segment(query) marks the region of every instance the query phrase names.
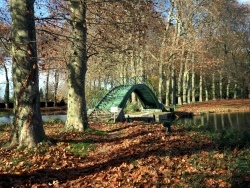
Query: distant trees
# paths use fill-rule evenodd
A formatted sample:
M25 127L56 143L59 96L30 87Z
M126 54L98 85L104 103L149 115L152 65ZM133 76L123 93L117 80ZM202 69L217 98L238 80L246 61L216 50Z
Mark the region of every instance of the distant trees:
M66 38L67 33L66 28L62 29L58 27L53 26L49 24L44 24L43 22L37 24L37 33L38 53L39 59L40 75L43 75L44 83L42 83L45 95L44 96L44 101L46 106L49 101L53 101L55 106L63 97L67 96L67 89L61 87L65 81L66 83L66 78L67 74L66 65L69 60L69 42Z
M3 51L0 51L0 68L3 68L4 70L5 83L4 98L5 108L9 108L10 96L10 80L8 75L8 71L6 59L7 57L7 53Z
M244 61L240 58L243 54L247 55L244 45L248 41L249 33L247 34L245 29L249 27L249 7L245 6L241 6L235 1L224 0L219 3L216 1L209 1L205 0L199 1L159 0L156 5L156 10L161 11L166 24L162 31L164 34L164 29L166 34L161 37L168 36L164 48L163 59L170 59L169 63L163 62L163 69L159 73L159 96L163 89L167 92L165 105L173 104L176 97L177 104L181 104L204 100L242 97L247 97L246 91L249 90L246 84L246 77L242 78L245 72L249 72L249 69L238 71L243 67ZM176 87L176 96L169 98L168 92L172 90L172 97ZM162 51L162 47L155 47L158 51ZM162 64L159 64L159 71L161 68ZM169 29L169 24L174 29ZM244 88L240 92L238 88ZM160 76L163 70L164 75ZM165 82L166 79L166 84L160 84Z
M9 52L10 48L10 44L8 40L10 36L10 26L7 24L1 21L0 22L0 69L1 67L4 71L5 83L4 100L5 106L7 108L9 107L10 97L10 80L8 74L7 60L10 55ZM5 10L1 10L2 13Z

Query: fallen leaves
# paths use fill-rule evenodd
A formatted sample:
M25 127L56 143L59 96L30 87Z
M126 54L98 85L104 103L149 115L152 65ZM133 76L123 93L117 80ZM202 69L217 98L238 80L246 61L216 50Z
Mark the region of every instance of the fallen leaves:
M45 126L46 134L56 142L53 146L46 143L42 143L32 150L28 149L18 150L8 150L0 149L0 187L6 184L13 187L151 187L230 187L232 178L237 167L237 157L241 156L243 151L235 150L231 152L225 152L216 150L216 144L211 141L208 136L197 132L191 132L183 131L181 127L172 126L172 134L166 135L164 127L160 124L153 124L142 122L135 122L131 123L120 123L108 125L96 124L91 125L92 130L85 133L69 132L61 132L63 125L55 125ZM245 168L249 150L244 151L245 153L241 160ZM87 149L87 154L81 153ZM6 134L3 130L0 134ZM246 181L249 178L242 178Z
M229 100L220 100L208 101L200 103L195 103L178 106L178 111L183 112L191 112L195 114L206 113L233 112L249 112L250 110L249 105L250 107L250 99L231 99Z

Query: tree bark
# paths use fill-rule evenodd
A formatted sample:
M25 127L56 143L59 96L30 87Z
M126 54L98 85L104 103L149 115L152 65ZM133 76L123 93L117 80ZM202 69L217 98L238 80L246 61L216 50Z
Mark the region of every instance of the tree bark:
M191 81L191 89L192 93L191 91L192 95L192 100L191 100L194 104L195 100L195 90L196 92L195 83L195 78L194 63L194 54L193 57L192 66Z
M228 80L226 90L226 98L229 99L230 97L230 88L231 80L229 77Z
M54 95L53 100L54 106L57 106L57 97L59 82L59 72L57 71L55 71L54 76L54 83L55 81L54 86Z
M250 83L248 83L248 98L250 98Z
M163 60L164 62L163 58L164 52L163 50L165 46L166 40L166 34L165 32L161 43L159 63L159 67L158 72L159 70L159 76L158 91L158 99L161 103L162 101L163 85Z
M165 105L168 106L170 105L170 81L169 76L167 80L166 78L166 86L165 101Z
M221 71L219 71L219 89L220 99L224 98L223 97L223 81L222 83L223 79Z
M36 38L34 16L34 0L11 0L10 5L12 21L12 47L11 52L13 64L13 69L14 101L14 111L13 128L11 136L11 141L10 146L27 147L33 147L37 143L43 141L45 138L45 134L42 122L40 107L39 82L38 75L37 55Z
M71 0L69 3L71 17L72 37L71 58L68 64L68 72L69 70L68 79L68 84L69 88L68 95L68 103L67 118L65 126L67 130L76 130L82 132L88 127L87 113L85 95L85 79L87 68L87 51L86 46L87 38L86 15L86 1L77 1Z
M181 93L182 91L182 86L181 88L182 84L183 79L182 81L183 75L183 65L184 67L183 63L184 64L182 60L181 58L180 67L177 83L177 101L178 105L182 105L182 97Z
M48 68L46 76L46 82L45 97L45 107L48 107L49 97L49 78L50 72L49 74L50 70Z
M9 107L9 101L10 89L9 91L10 86L9 82L8 71L6 66L4 63L3 67L4 66L6 81L5 91L4 98L5 108L8 109Z
M188 85L188 70L189 72L188 67L187 63L188 64L187 60L186 58L185 62L183 74L182 90L183 91L182 94L182 100L183 104L186 104L187 103L187 99Z
M190 84L191 86L190 81L189 70L187 73L187 78L186 76L187 80L186 80L188 85L187 90L187 103L190 104L191 102L191 89Z
M203 78L202 71L200 71L199 87L199 102L202 102L203 100Z
M234 88L234 99L237 99L237 91L238 85L239 84L235 83Z
M172 104L175 108L176 104L176 77L175 68L172 66L171 78L172 82L171 80L172 84Z
M129 82L131 83L129 84L136 84L137 67L136 64L137 64L136 62L135 51L132 51L131 54L130 64L131 70L131 77ZM133 92L131 95L131 103L136 104L137 102L137 98L135 93Z
M207 82L204 78L204 85L205 97L205 101L209 101L209 97L208 86Z
M212 99L215 100L216 100L215 86L215 73L213 73L212 76Z

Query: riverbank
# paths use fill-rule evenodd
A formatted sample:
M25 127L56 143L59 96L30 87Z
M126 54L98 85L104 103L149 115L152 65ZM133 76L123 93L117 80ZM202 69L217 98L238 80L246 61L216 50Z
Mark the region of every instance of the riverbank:
M194 115L198 115L204 113L212 113L233 112L246 112L250 111L250 99L225 99L221 100L214 100L201 102L191 103L192 104L177 105L175 111L177 111L185 113L185 112L189 113L193 113ZM61 106L57 107L42 107L41 109L42 113L47 114L45 115L54 114L66 114L67 110L67 106ZM12 112L13 109L8 109L0 108L0 112Z
M219 113L238 112L249 112L250 110L250 99L230 99L228 100L224 99L222 100L214 100L202 102L198 102L190 104L187 104L179 106L176 107L176 111L191 113L195 114L193 115L198 115L204 113Z

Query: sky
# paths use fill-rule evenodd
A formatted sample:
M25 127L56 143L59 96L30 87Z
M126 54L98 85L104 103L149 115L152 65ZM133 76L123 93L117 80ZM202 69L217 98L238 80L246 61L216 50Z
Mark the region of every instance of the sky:
M238 0L239 3L248 4L250 4L250 0Z

